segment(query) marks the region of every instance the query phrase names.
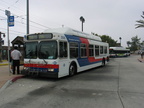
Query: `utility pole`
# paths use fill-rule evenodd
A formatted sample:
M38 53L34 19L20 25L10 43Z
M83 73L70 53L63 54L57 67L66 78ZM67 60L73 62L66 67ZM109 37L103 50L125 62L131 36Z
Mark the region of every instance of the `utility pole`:
M27 31L27 34L29 34L29 0L27 0L27 29L26 27Z
M5 14L7 17L7 34L8 46L8 51L7 49L8 55L8 63L10 60L10 46L9 33L9 18L11 13L9 12L11 11L5 10ZM9 76L10 74L10 62L9 64Z

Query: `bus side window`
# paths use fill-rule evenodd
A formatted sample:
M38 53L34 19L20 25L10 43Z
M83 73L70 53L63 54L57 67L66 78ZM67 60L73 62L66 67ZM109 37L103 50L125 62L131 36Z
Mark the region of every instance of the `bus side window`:
M94 55L94 45L89 45L89 56L93 57Z
M104 50L103 52L103 46L100 46L100 54L103 54Z
M70 58L77 58L78 56L78 43L72 42L68 45L70 45Z
M104 53L107 54L107 48L108 47L104 46Z
M80 49L80 54L82 58L87 56L86 51L86 44L82 43L81 42Z
M95 45L95 56L99 56L99 46L97 45Z
M60 52L59 56L60 58L67 57L67 42L59 42L59 54Z

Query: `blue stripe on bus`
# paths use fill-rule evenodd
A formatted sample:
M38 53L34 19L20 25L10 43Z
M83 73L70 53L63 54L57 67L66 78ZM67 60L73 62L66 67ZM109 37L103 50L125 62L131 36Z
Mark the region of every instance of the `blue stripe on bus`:
M78 64L79 62L80 67L89 65L93 64L100 63L103 61L101 60L93 62L91 62L87 59L89 58L79 58L78 60L77 58Z
M54 71L48 71L48 68L42 68L30 67L30 71L37 72L37 71L40 72L58 72L60 70L58 69L54 69Z
M68 42L78 42L78 49L80 49L80 43L85 43L89 44L87 39L81 37L81 38L76 36L70 35L66 35L65 33L66 39L67 37ZM78 50L78 56L79 58L77 60L80 66L80 67L89 65L102 62L102 60L94 60L94 62L90 62L88 58L80 58L80 50Z
M65 35L69 43L70 42L81 42L80 38L76 36L69 35Z

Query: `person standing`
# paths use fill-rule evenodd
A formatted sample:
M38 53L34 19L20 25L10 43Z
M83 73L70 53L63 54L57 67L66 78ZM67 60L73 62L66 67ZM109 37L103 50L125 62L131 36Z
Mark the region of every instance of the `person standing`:
M144 53L144 51L142 51L140 52L141 56L141 59L143 59Z
M13 64L13 74L15 74L15 70L17 66L17 74L19 74L19 70L20 62L20 57L22 56L20 52L20 51L17 50L18 47L16 46L14 46L14 49L11 53L12 60Z

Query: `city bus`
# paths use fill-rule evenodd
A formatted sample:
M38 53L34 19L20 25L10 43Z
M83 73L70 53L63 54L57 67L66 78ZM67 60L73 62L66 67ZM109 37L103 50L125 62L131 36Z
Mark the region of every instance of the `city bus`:
M127 49L123 47L110 47L109 49L110 57L125 57L130 56L130 49Z
M42 33L29 34L25 36L25 40L24 38L25 43L24 48L25 52L24 63L24 68L21 72L22 74L27 75L32 75L45 76L53 78L58 78L66 76L72 76L79 72L93 68L99 66L104 66L109 60L109 47L108 43L102 42L100 37L89 34L69 28L67 28L63 27L63 28L50 29L46 30Z

